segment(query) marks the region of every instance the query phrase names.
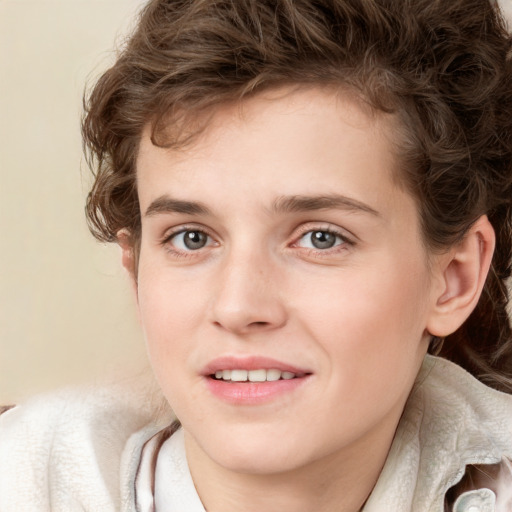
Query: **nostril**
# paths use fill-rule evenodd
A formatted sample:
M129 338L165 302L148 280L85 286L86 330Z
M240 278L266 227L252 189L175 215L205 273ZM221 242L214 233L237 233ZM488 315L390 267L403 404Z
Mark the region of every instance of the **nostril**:
M260 327L264 327L270 324L268 322L260 321L256 321L258 322L253 322L249 324L249 326Z
M247 334L251 332L256 332L263 331L269 328L272 324L271 322L261 321L257 321L251 322L244 324L238 325L234 323L225 322L219 321L214 321L213 325L217 328L240 334Z

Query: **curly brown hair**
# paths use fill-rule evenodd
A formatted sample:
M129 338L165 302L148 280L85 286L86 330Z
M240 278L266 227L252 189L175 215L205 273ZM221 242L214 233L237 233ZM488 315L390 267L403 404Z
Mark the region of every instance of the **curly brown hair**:
M490 272L478 305L465 324L441 343L433 344L438 353L460 364L484 382L512 393L512 334L506 308L508 301L506 282L511 274L512 236L512 42L498 8L489 0L204 0L153 0L142 10L139 22L113 67L104 73L85 100L85 113L82 126L85 148L96 179L85 206L92 233L101 241L116 241L120 229L127 228L137 253L141 226L135 175L138 146L144 126L151 123L153 144L169 146L184 144L204 128L198 124L208 109L287 84L310 85L337 85L351 88L376 110L397 114L406 137L400 143L401 181L417 199L425 243L432 250L443 250L460 241L475 221L486 213L496 232L497 242Z

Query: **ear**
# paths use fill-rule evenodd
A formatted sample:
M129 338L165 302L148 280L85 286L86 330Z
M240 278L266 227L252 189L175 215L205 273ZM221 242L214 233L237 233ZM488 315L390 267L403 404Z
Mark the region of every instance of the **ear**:
M452 248L438 259L434 271L440 279L435 279L434 294L434 303L428 322L427 329L430 334L439 337L445 337L457 330L469 316L476 306L482 291L490 266L495 244L495 233L486 215L484 215L475 222L462 241Z
M121 249L122 253L121 257L123 266L126 270L130 276L132 283L136 289L136 265L137 263L134 251L135 250L134 245L131 234L128 229L122 229L116 234L117 242Z

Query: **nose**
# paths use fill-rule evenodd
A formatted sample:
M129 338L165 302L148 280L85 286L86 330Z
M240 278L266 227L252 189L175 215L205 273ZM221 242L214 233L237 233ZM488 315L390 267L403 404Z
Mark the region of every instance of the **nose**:
M282 280L279 270L269 256L250 254L233 254L223 262L222 268L216 277L217 285L212 307L213 321L216 326L234 334L242 335L276 329L286 324L287 314L283 298Z

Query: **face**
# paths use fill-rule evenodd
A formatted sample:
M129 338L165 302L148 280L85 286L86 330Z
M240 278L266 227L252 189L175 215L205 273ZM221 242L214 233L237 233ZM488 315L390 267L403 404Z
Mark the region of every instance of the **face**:
M372 453L372 448L390 441L428 344L426 328L431 308L431 276L419 228L417 208L412 197L396 184L397 161L387 136L393 137L393 120L366 112L355 100L340 93L313 89L266 94L246 101L240 106L220 108L208 128L192 146L177 151L152 146L147 132L143 135L137 166L142 232L138 277L138 305L152 365L163 392L185 428L188 449L208 463L239 472L274 473L300 468L320 461Z

